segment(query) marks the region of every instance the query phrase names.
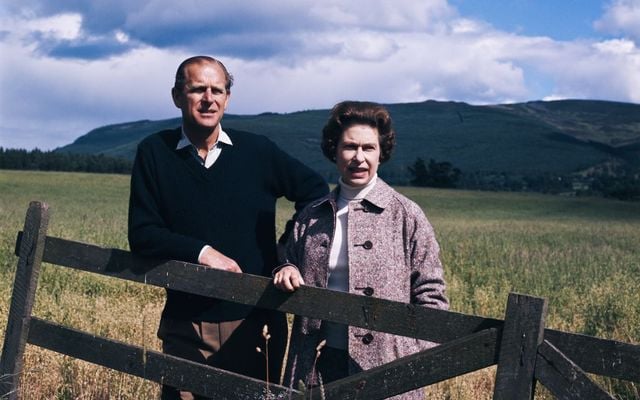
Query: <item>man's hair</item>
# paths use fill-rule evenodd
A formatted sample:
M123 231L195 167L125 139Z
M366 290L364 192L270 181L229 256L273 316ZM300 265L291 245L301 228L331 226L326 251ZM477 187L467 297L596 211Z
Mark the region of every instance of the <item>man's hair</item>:
M393 128L390 114L382 105L371 102L349 101L345 101L335 105L332 110L328 120L323 129L323 133L321 147L324 155L332 162L336 162L337 146L345 130L354 125L367 125L373 128L377 129L380 147L380 162L382 163L390 159L391 153L395 145L396 134Z
M174 89L181 91L183 90L186 82L185 71L186 67L192 64L196 64L209 63L216 64L223 70L225 77L225 88L228 94L232 86L234 78L228 71L224 64L220 61L212 57L200 55L201 56L197 56L191 57L183 61L178 67L175 77Z

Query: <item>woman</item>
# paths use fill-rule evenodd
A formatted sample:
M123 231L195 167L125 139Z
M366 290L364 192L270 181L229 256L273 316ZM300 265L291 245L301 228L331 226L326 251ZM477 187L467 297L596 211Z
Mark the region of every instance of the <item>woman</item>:
M433 229L419 206L390 187L377 174L379 165L388 160L395 143L395 135L388 110L376 103L347 101L335 105L323 130L322 148L324 155L336 164L340 177L337 187L327 196L309 205L299 216L286 247L286 262L275 270L274 283L280 290L293 291L304 284L441 309L448 308L439 249ZM295 317L284 383L291 385L301 380L308 386L320 383L314 371L320 372L323 384L427 348L429 343L418 340L310 318ZM322 340L327 341L315 366L316 348ZM398 397L403 399L422 398L418 392L410 392Z

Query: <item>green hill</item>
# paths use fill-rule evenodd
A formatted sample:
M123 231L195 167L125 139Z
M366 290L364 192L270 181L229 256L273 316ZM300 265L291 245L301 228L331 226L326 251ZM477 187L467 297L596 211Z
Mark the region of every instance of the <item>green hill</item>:
M449 161L464 174L494 172L528 176L543 173L566 174L592 169L610 163L640 164L640 105L635 104L584 100L564 100L548 102L536 101L527 103L477 106L456 102L442 102L432 101L387 105L392 115L398 136L398 144L391 160L381 169L381 175L395 183L406 183L409 178L407 167L419 157L426 160ZM286 114L266 113L255 115L225 115L223 126L263 134L269 137L283 148L330 179L335 179L335 167L322 157L319 147L321 129L330 111L325 109L295 112ZM69 145L55 151L100 154L133 158L137 143L147 135L160 130L180 126L180 118L157 121L139 121L96 128Z

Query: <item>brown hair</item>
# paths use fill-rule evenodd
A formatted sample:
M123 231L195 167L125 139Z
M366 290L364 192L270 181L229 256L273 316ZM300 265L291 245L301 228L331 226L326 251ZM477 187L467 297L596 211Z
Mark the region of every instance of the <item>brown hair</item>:
M186 81L185 72L186 67L192 64L212 63L218 65L222 69L226 79L225 88L228 94L233 84L234 78L228 71L224 64L220 61L212 57L199 55L201 56L197 56L191 57L183 61L179 66L176 72L174 87L174 90L181 91L184 89L185 81Z
M377 129L380 147L380 163L389 160L396 141L396 134L392 127L392 123L390 114L382 105L372 102L350 101L345 101L335 105L331 111L329 118L323 129L321 147L324 155L334 163L336 159L337 146L345 130L354 125L361 124Z

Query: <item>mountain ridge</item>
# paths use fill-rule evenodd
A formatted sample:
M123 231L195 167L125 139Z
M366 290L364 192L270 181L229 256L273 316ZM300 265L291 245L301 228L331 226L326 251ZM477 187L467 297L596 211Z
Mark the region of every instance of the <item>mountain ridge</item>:
M428 100L424 102L385 104L391 114L398 137L398 143L390 161L381 168L381 175L394 183L406 183L410 177L406 168L418 158L450 162L467 174L490 171L526 175L545 173L568 174L586 170L611 162L630 164L636 167L640 165L640 105L598 100L563 100L491 105L472 105L461 102ZM267 112L254 115L226 114L222 123L225 128L237 129L266 135L286 151L320 172L329 179L335 179L335 167L322 156L319 146L322 127L329 114L329 108L282 113ZM140 120L96 128L56 151L109 155L133 159L138 142L148 135L161 130L180 126L180 117L156 121Z

